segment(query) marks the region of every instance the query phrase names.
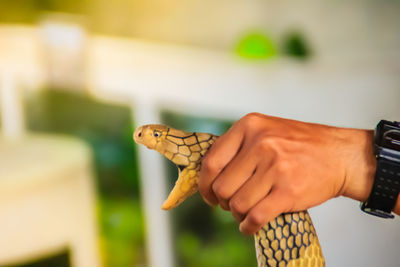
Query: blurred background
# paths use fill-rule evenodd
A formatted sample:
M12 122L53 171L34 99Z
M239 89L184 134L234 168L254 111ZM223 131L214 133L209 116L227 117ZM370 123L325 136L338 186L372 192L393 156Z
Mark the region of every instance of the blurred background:
M0 266L116 266L256 266L256 260L252 238L241 235L232 217L221 209L207 207L197 194L172 212L161 211L160 207L177 176L177 169L155 153L135 146L132 140L133 129L141 124L162 122L181 129L222 134L241 116L253 111L295 119L347 127L373 128L380 119L400 120L400 0L322 0L281 1L275 0L200 0L180 1L150 0L146 1L130 0L107 1L101 0L0 0ZM354 201L339 197L309 211L316 227L328 266L398 266L400 259L397 248L400 243L399 220L381 220L362 214Z

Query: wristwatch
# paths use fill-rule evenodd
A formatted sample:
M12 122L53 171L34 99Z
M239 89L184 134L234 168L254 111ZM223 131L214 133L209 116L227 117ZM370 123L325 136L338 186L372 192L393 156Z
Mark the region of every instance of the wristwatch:
M374 151L377 161L377 165L373 187L370 195L366 202L361 203L361 210L367 213L384 218L394 218L392 211L396 203L400 189L400 122L393 122L381 120L378 124L375 130L374 143Z

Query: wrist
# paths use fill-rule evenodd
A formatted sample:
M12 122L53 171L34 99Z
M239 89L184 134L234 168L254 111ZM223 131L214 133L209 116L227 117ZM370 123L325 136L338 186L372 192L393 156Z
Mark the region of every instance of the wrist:
M348 163L345 172L345 180L344 189L342 195L353 199L359 201L363 202L367 200L371 192L373 186L376 169L376 158L373 151L374 130L368 130L348 129L349 133L349 136L347 144L348 148Z

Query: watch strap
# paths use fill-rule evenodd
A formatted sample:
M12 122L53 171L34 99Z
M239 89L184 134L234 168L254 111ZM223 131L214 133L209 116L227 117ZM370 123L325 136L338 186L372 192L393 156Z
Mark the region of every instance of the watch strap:
M370 196L366 202L362 203L361 208L364 211L373 215L385 218L394 218L394 215L391 213L396 203L400 189L400 163L395 162L385 158L377 157L377 165L374 183Z

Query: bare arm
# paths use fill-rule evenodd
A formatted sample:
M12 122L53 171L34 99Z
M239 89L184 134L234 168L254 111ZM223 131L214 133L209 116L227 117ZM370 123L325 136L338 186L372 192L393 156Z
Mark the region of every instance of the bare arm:
M320 204L330 199L342 195L360 201L365 201L368 197L372 188L376 166L376 162L373 152L373 130L367 130L340 128L289 120L256 113L251 113L236 122L227 133L220 137L205 156L200 173L199 190L205 200L212 205L220 204L223 209L230 210L235 218L240 224L241 231L247 234L252 234L267 222L284 212L301 211ZM400 200L398 199L394 213L400 214Z

